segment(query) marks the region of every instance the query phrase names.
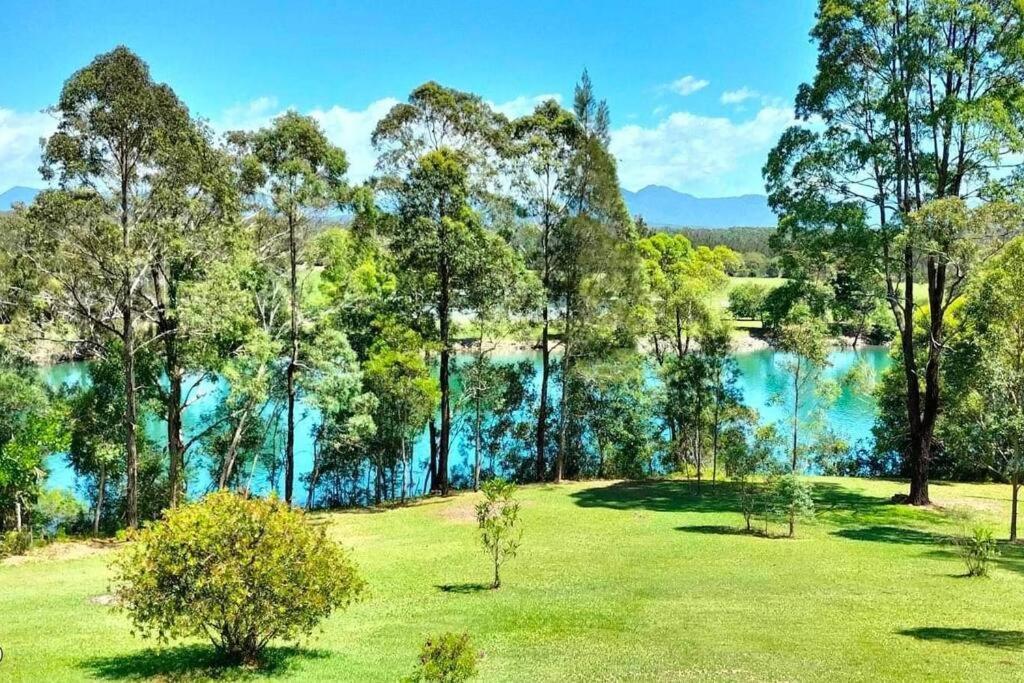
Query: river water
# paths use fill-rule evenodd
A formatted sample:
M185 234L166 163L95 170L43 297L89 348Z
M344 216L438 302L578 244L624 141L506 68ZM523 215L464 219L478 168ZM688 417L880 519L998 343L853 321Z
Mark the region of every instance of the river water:
M787 378L783 356L770 350L760 350L734 354L740 373L737 384L747 405L757 410L763 423L784 420L787 408L772 399L785 389ZM862 383L844 384L837 400L827 409L826 418L831 429L852 446L870 447L876 407L874 399ZM889 364L888 348L867 347L856 350L836 349L829 355L830 365L822 377L842 384L854 367L866 368L868 377L878 379ZM311 410L299 410L296 440L297 501L305 501L306 494L301 478L312 470L313 450L311 429L318 418ZM203 416L215 407L221 387L214 384L201 389L199 400L186 412L185 435L199 428ZM52 386L80 383L87 369L84 363L64 363L43 370L47 382ZM48 460L48 486L75 490L77 482L63 455L57 454ZM413 448L414 489L420 490L424 482L423 474L430 456L426 429ZM468 471L471 448L466 434L454 433L451 447L452 471ZM189 494L201 493L210 484L206 469L192 457ZM147 433L157 443L165 443L165 425L154 418L146 425ZM525 352L495 358L509 362L532 358L539 366L539 357ZM257 488L265 490L271 486L264 472L257 476Z

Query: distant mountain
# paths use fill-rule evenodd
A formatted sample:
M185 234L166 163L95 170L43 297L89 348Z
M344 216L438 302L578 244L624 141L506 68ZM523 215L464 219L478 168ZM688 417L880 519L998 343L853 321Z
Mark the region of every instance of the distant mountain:
M622 190L623 197L632 215L641 215L650 226L721 228L734 227L775 227L777 223L776 217L769 208L765 195L749 195L715 198L700 198L662 186L649 185L636 192Z
M15 203L22 203L27 204L31 203L40 190L21 186L15 186L0 194L0 212L5 211L10 211Z
M621 190L631 215L642 215L649 225L656 226L707 228L748 227L776 227L776 217L767 206L767 198L762 195L749 195L715 198L700 198L662 186L650 185L636 192ZM30 203L41 190L18 186L0 194L0 211L10 211L15 203ZM330 213L329 218L336 220L344 216L335 211Z

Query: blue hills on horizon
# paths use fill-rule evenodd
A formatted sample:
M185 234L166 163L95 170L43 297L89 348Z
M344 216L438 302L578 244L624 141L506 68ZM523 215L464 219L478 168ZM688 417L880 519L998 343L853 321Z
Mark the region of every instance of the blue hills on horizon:
M622 195L632 216L642 215L649 226L656 227L728 228L733 227L776 227L776 218L768 206L765 195L745 195L733 197L700 198L662 186L650 185L634 192L622 188ZM0 194L0 212L10 211L16 203L30 203L40 190L17 185Z
M727 228L734 227L777 227L777 218L768 206L767 196L754 194L730 197L700 198L659 185L648 185L635 193L622 188L622 194L631 214L642 216L648 225L658 227Z
M15 186L3 192L0 196L0 212L12 210L15 204L21 203L26 204L30 204L41 190L22 186Z

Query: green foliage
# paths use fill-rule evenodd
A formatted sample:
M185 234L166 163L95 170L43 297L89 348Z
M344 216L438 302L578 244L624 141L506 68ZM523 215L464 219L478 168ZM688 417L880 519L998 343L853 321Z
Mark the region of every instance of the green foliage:
M974 577L982 577L988 574L989 564L999 553L998 544L996 540L994 531L989 527L984 525L975 525L970 530L963 533L954 540L958 555L964 563L967 576Z
M409 683L459 683L472 679L477 673L477 654L473 647L468 634L458 634L447 632L427 640L422 647L417 666L413 674L406 679Z
M581 394L579 404L579 413L585 424L587 442L596 453L596 467L587 467L585 471L594 471L598 478L640 478L650 474L653 461L653 446L655 437L652 433L651 417L654 406L646 375L647 365L641 355L629 352L620 352L599 360L588 361L579 365Z
M32 526L34 531L44 538L63 535L71 531L74 527L79 526L86 510L82 503L69 491L62 489L47 489L40 494L32 511Z
M162 641L175 637L194 636L208 638L221 653L232 659L253 664L271 639L292 640L309 634L321 620L363 594L364 584L344 549L327 538L323 529L311 526L302 513L275 499L248 499L229 492L216 492L199 501L169 511L164 519L141 531L113 562L115 592L138 632Z
M49 454L60 450L66 445L67 436L60 407L51 403L49 394L34 368L24 361L12 356L0 345L0 528L10 528L18 523L17 516L26 511L38 495L45 476L44 460Z
M753 320L760 317L764 308L765 299L768 294L768 288L763 285L753 282L748 282L739 285L730 290L728 296L729 310L734 317Z
M482 485L483 500L476 505L476 515L481 534L481 541L493 563L494 573L492 588L497 589L501 586L500 569L507 560L515 557L521 544L522 532L519 516L520 504L515 497L516 489L515 485L495 477Z
M811 493L811 486L806 480L795 473L787 473L774 478L771 487L772 505L774 512L785 515L789 517L789 537L795 537L795 520L812 516L814 512L814 505Z
M800 317L811 317L822 323L826 321L832 294L828 288L815 282L804 280L791 280L765 294L762 305L761 315L765 328L773 332L778 332L787 322Z
M27 531L15 531L11 530L4 533L0 538L0 558L12 556L21 555L28 551L32 544L32 534Z

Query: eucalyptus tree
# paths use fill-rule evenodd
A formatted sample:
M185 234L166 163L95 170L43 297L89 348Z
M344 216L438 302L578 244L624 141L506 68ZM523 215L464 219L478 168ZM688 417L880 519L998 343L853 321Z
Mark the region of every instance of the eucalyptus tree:
M315 119L290 111L275 119L269 127L255 132L237 132L229 134L229 140L241 154L242 178L247 185L267 195L271 215L281 226L287 276L289 353L285 371L287 411L284 484L284 499L292 502L295 475L295 441L298 376L301 368L300 339L302 330L300 270L305 266L305 249L310 237L314 212L342 204L346 196L345 175L348 165L344 150L331 144Z
M780 363L788 376L785 388L773 399L786 408L788 426L790 471L795 474L798 470L801 451L800 432L808 413L824 399L828 399L831 388L823 379L822 372L829 365L827 332L822 322L802 304L796 307L772 341L776 349L786 355Z
M562 309L562 337L560 419L559 445L555 465L555 481L561 481L565 474L569 451L581 451L581 427L575 398L582 395L578 387L570 386L580 380L576 372L577 361L597 356L611 348L628 348L635 345L638 327L636 317L644 317L634 298L641 283L639 258L635 248L634 226L621 196L614 157L608 151L610 122L607 104L596 99L589 75L585 71L575 89L573 113L580 130L571 158L566 182L567 216L560 224L555 256L558 266L554 284Z
M414 89L407 102L396 105L377 125L371 139L379 153L378 168L384 174L378 185L395 207L396 219L390 222L390 245L397 262L403 297L407 300L414 326L428 339L436 341L439 359L440 427L435 446L432 429L432 489L447 494L450 488L448 467L452 421L451 389L452 311L464 304L464 292L478 274L474 266L479 252L487 246L481 211L492 192L504 118L496 114L477 96L447 88L431 82Z
M530 264L539 275L543 289L543 301L541 307L541 332L539 344L541 358L539 398L535 436L535 476L538 481L545 479L547 468L549 405L549 388L551 373L551 326L552 308L558 301L556 286L560 251L558 247L568 213L571 163L583 132L577 119L553 100L547 100L536 107L533 113L512 121L510 126L511 154L514 164L513 186L521 199L525 213L537 222L539 230L535 245L528 257Z
M195 131L187 110L168 86L154 82L145 63L124 47L118 47L75 73L65 83L58 101L51 111L57 119L57 130L43 144L43 178L58 180L59 189L42 193L28 213L27 232L19 237L18 249L46 279L43 295L53 309L80 328L91 348L120 354L123 373L124 412L121 418L126 465L126 522L132 529L138 525L138 386L135 363L142 329L153 310L140 295L151 270L159 238L154 226L161 220L161 205L152 196L151 177L164 163L177 142Z
M708 326L700 333L699 340L700 354L704 359L707 366L711 389L710 423L712 455L712 486L717 483L719 457L724 438L737 421L743 422L749 411L743 405L741 392L737 386L739 371L736 361L731 354L731 328L726 324L719 322Z
M485 233L483 246L474 252L475 262L472 267L477 273L467 278L464 309L471 314L477 334L471 353L471 361L461 369L461 395L457 411L468 413L471 425L474 447L473 489L479 489L483 455L485 413L494 410L506 394L508 375L490 359L496 345L502 337L514 332L518 322L524 320L526 315L540 307L543 298L541 282L535 273L527 268L522 258L498 233Z
M940 368L945 345L945 314L962 294L966 275L974 264L955 255L969 239L954 225L937 239L917 240L910 234L914 215L933 200L986 198L998 194L1017 153L1024 150L1024 56L1019 46L1024 34L1019 5L1011 0L982 0L970 3L917 0L887 3L870 0L822 0L812 35L819 49L815 80L800 87L796 103L797 115L820 124L786 130L764 168L771 205L780 216L780 249L800 255L805 268L849 259L871 262L884 279L884 295L898 329L904 379L911 504L926 504L935 425L940 412ZM922 361L914 342L917 278L924 273L929 337Z
M728 280L727 270L740 262L740 256L728 248L721 246L710 248L703 246L693 248L687 238L680 234L657 233L637 241L651 298L650 307L654 313L650 335L655 357L659 364L664 362L666 350L670 349L680 356L688 352L692 338L711 322L712 314L709 295L725 286Z
M153 228L156 239L149 273L150 287L142 289L142 295L149 301L162 353L166 386L158 385L164 405L169 463L170 504L173 508L185 492L184 466L186 453L202 434L194 435L186 441L183 434L184 412L198 395L203 384L211 382L222 365L223 349L216 342L223 334L221 316L210 316L205 296L197 298L204 308L190 313L184 309L196 299L189 291L200 286L207 295L211 286L225 284L223 277L210 277L211 272L222 273L217 264L231 264L234 253L248 246L239 222L239 191L228 156L213 146L210 132L202 125L194 124L162 152L159 171L151 175L151 199L156 217Z
M959 319L962 332L953 343L950 360L944 373L950 399L939 430L948 448L986 468L998 479L1008 482L1011 488L1009 541L1017 541L1019 493L1024 481L1024 290L1020 287L1024 274L1024 238L1017 238L989 263L969 287Z

